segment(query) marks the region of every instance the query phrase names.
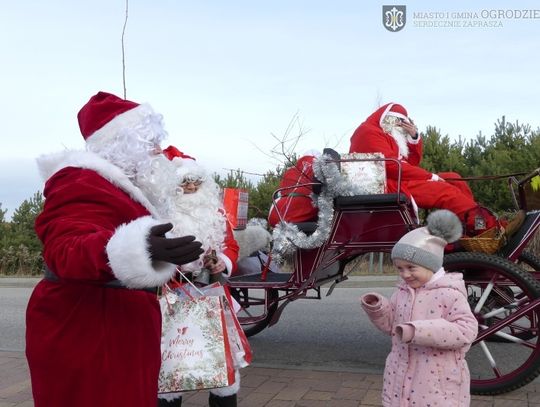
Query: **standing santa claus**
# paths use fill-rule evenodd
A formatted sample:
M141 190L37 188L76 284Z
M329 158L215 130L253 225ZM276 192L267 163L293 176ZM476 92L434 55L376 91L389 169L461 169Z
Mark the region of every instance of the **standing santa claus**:
M501 223L491 211L479 205L475 200L471 191L466 182L445 180L446 178L459 179L460 175L454 172L432 173L420 167L423 151L423 142L413 121L409 118L407 110L400 104L388 103L375 111L356 129L351 138L350 153L381 153L387 158L391 158L400 162L400 168L395 161L386 161L387 184L389 192L397 192L400 179L401 191L412 197L420 208L429 209L447 209L455 213L464 224L464 230L469 236L473 236L492 228L505 228L505 234L510 235L516 231L524 220L525 213L521 210L512 221Z
M45 202L43 212L36 218L35 231L42 242L46 274L34 289L27 308L26 327L26 351L31 377L35 407L156 406L160 360L161 315L155 289L168 281L173 276L177 266L197 259L202 251L193 236L166 238L165 234L173 225L162 222L171 212L171 202L177 187L171 180L174 169L161 153L160 143L166 136L160 117L150 106L121 99L109 93L99 92L91 98L78 113L79 126L86 143L86 151L67 151L38 158L38 167L46 182L44 190Z
M202 166L198 165L194 158L183 153L174 146L170 146L163 150L164 155L171 160L176 169L175 180L180 189L174 200L174 212L170 218L174 226L171 232L172 236L184 233L195 236L197 240L201 242L204 253L196 260L180 267L181 271L200 281L201 273L207 270L210 275L208 280L222 280L236 272L239 249L230 224L223 209L219 186L206 171ZM238 368L242 363L239 359L235 365L235 381L233 385L227 387L210 390L209 399L209 407L237 407L237 393L240 387L240 376ZM182 402L181 393L160 394L159 406L180 407Z

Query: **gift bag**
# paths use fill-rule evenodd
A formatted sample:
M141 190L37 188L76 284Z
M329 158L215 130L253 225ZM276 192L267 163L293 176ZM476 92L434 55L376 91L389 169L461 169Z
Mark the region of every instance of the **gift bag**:
M226 300L223 304L227 330L230 346L235 368L242 368L248 366L252 360L252 352L247 338L237 318L236 313L240 308L240 306L230 293L229 288L218 283L213 283L215 284L201 288L205 295L211 296L215 295L224 296Z
M231 295L228 287L217 282L210 285L202 287L196 287L192 285L177 285L175 289L182 295L197 296L221 297L225 300L222 301L225 318L226 330L233 361L234 367L238 369L248 366L252 360L252 352L247 338L237 318L236 313L240 310L241 306Z
M341 160L368 160L366 161L341 161L341 172L348 178L357 194L382 194L386 192L386 169L383 153L350 153L341 155Z
M223 296L203 296L195 297L188 295L181 296L173 291L168 291L159 299L162 316L161 367L159 375L158 392L164 393L206 389L229 386L234 383L234 369L224 310L224 302L228 300Z

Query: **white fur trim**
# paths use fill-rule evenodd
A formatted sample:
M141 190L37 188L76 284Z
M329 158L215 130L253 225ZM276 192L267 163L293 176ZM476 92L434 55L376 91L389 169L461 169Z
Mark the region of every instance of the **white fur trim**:
M387 110L386 115L391 116L397 117L408 121L406 122L410 122L409 121L408 117L398 112L388 111Z
M382 114L379 121L379 125L382 129L383 125L383 122L384 118L388 115L397 117L408 120L409 121L408 117L400 113L396 112L390 112L390 109L396 104L394 103L389 103L388 105Z
M122 282L126 287L131 288L158 287L169 281L173 276L176 269L176 265L170 263L155 261L151 260L148 248L147 238L152 227L161 223L161 222L149 216L145 216L118 227L106 246L106 250L111 268L116 278Z
M440 177L436 174L433 173L430 180L433 181L439 181L440 179Z
M226 271L223 271L222 274L226 277L230 277L232 270L232 262L226 255L222 253L217 253L218 257L223 260L226 266Z
M110 144L112 140L116 137L121 130L127 128L134 128L144 121L146 118L156 114L148 104L142 104L116 116L86 139L87 145L91 145L93 149L105 144Z
M259 250L270 249L270 244L272 236L265 227L258 225L250 225L248 224L246 228L241 230L233 230L234 237L239 246L239 260L246 257ZM270 211L272 211L271 207Z
M181 167L185 166L186 167L192 166L196 166L197 164L195 160L190 158L174 157L173 156L172 163L177 167Z
M71 167L88 169L94 171L125 192L133 199L143 205L153 216L158 216L158 212L155 208L148 200L140 189L134 185L124 172L118 167L94 153L88 151L68 150L60 152L41 156L37 158L38 169L44 182L57 172L66 167Z
M388 113L391 108L394 104L390 102L382 114L379 121L379 125L382 129L383 127L383 121L385 117Z
M418 133L418 137L415 139L411 137L409 133L407 136L407 142L411 144L418 144L420 140L420 136Z
M198 165L196 161L192 159L183 158L175 157L172 161L176 167L176 173L181 183L184 178L188 174L196 176L202 178L200 179L205 179L207 174L205 169L202 166Z
M240 377L239 370L235 370L235 382L230 386L225 387L221 388L211 389L210 392L215 395L221 397L225 397L237 394L240 388Z

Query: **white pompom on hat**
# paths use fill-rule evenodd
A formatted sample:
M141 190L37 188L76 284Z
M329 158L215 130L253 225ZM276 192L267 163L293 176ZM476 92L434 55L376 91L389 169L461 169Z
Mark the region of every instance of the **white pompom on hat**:
M190 180L203 180L206 178L207 174L204 168L198 165L195 158L184 153L173 146L170 146L163 150L164 155L170 160L171 160L176 167L176 173L179 177L179 182L189 179Z
M444 249L447 244L458 240L462 235L462 225L459 219L453 212L446 210L438 210L431 213L427 219L427 226L416 229L404 235L395 245L392 250L391 255L392 260L397 259L404 260L422 266L435 272L442 267L444 254Z

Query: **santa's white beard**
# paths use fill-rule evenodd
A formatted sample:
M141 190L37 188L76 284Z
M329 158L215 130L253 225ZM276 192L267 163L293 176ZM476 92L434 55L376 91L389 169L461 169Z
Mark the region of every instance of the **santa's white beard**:
M390 135L391 133L392 138L396 141L399 150L399 154L403 157L407 158L409 154L409 150L407 140L407 134L401 127L395 126L391 129Z
M409 150L407 140L407 132L403 128L399 126L400 119L393 115L387 114L383 119L381 123L381 127L386 134L390 134L397 144L400 156L407 158L409 154Z
M196 237L196 240L201 242L204 251L214 250L218 253L222 251L225 236L226 224L226 220L224 214L220 212L222 205L220 200L218 187L212 179L209 178L202 183L197 192L190 194L178 194L175 201L175 213L172 217L172 221L174 226L171 235L178 236L192 235ZM202 255L200 260L182 266L182 270L189 271L199 271L202 267Z
M179 192L175 166L164 156L160 154L148 158L147 160L138 162L133 180L156 209L161 217L168 219L174 215L175 211L174 201Z
M163 218L169 218L173 211L173 202L178 190L176 171L176 167L162 154L155 155L154 150L163 140L168 135L163 128L161 115L155 114L149 114L139 123L134 126L121 129L113 135L105 138L91 139L86 146L88 150L93 152L120 168L143 193Z
M161 115L157 114L148 114L145 118L135 125L123 128L112 134L105 137L100 137L96 138L92 137L87 141L86 148L122 169L126 175L132 179L141 171L145 169L152 157L152 151L168 136L163 128Z

